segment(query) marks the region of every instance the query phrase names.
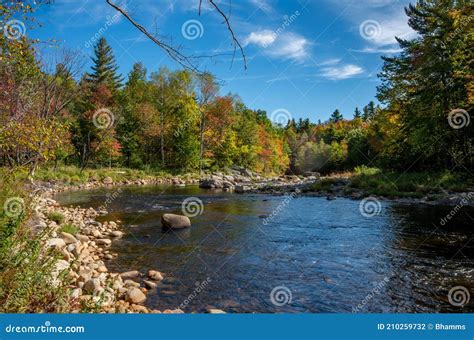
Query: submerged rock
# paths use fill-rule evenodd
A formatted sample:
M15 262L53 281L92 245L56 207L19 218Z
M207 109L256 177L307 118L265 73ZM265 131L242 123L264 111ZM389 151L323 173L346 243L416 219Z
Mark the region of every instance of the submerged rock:
M170 214L164 214L161 219L162 226L166 228L175 229L181 229L191 227L191 223L190 219L186 216L182 215Z

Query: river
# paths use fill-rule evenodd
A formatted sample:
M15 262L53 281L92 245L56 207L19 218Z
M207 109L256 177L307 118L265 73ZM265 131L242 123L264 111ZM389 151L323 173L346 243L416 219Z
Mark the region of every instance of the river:
M196 187L145 186L104 189L60 193L56 198L61 204L96 208L107 203L108 214L101 220L121 220L127 235L113 243L111 250L119 256L105 264L111 271L139 270L144 273L149 269L156 269L164 273L165 277L156 290L148 293L146 304L151 308L163 309L180 307L186 312L204 312L210 307L232 312L249 313L394 312L474 312L474 295L469 302L466 292L474 293L474 236L473 227L474 209L467 207L457 210L452 219L444 223L443 219L453 211L453 207L379 201L380 205L375 206L376 214L361 214L360 201L341 198L334 200L305 196L300 197L257 195L242 195L203 190ZM180 231L168 231L161 228L160 218L163 213L181 213L182 202L191 196L202 200L201 214L191 218L192 228Z

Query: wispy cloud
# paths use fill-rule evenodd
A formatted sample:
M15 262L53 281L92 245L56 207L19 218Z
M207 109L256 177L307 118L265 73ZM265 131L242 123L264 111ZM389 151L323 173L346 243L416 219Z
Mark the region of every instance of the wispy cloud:
M318 66L327 66L334 65L338 64L341 60L340 58L333 58L322 61L316 65Z
M391 48L389 47L383 48L385 47L380 48L374 47L365 47L364 49L358 50L351 50L352 52L367 53L373 53L392 54L399 53L403 50L401 48L395 47Z
M276 35L272 30L262 30L260 31L251 32L245 40L245 45L256 45L263 48L263 53L271 57L283 59L289 59L297 61L301 61L307 58L309 55L308 47L310 46L310 42L302 36L294 33L288 32L278 35Z
M264 12L269 13L275 12L272 6L269 2L268 0L249 0L251 4L252 4Z
M322 76L331 80L339 80L351 78L364 72L363 68L360 67L356 65L350 64L346 64L348 65L335 66L331 67L323 68L322 72Z
M378 34L374 35L373 39L370 40L371 43L378 46L383 46L396 45L397 43L395 37L406 39L411 39L416 36L416 32L411 29L407 24L408 18L403 14L393 17L389 18L383 17L378 20L374 20L379 23L380 27Z

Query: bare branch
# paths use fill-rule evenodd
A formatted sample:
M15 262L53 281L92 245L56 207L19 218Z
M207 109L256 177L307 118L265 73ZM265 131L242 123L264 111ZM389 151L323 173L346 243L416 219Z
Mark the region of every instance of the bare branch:
M198 73L201 73L191 60L200 57L192 56L187 56L183 54L176 48L166 43L161 39L157 38L157 35L152 34L135 20L125 9L116 4L111 0L106 0L106 3L123 15L128 21L152 41L161 48L174 60L184 67ZM234 44L234 51L232 61L233 62L237 48L239 49L244 61L244 68L247 69L247 60L243 49L234 32L226 15L213 0L208 0L210 4L214 7L223 18L226 25L231 35L233 46ZM202 0L199 0L199 15L201 14Z
M247 63L245 54L243 48L238 40L235 35L228 18L224 12L215 4L214 0L209 0L209 1L223 18L227 26L227 28L231 35L233 41L234 47L234 55L233 59L235 56L235 52L237 47L239 48L244 61L244 68L247 69Z

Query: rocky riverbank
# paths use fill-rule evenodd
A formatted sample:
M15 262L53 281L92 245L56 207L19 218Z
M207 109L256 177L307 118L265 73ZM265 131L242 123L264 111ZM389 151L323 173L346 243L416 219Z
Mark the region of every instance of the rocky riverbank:
M124 234L121 230L120 221L99 222L95 219L106 212L91 209L73 208L63 207L51 198L42 197L36 200L36 206L34 214L29 222L34 230L43 232L45 248L55 248L59 256L53 271L53 284L59 284L60 275L66 274L67 288L70 292L70 312L78 312L90 310L95 312L116 313L184 313L179 308L161 311L147 308L143 305L146 300L147 292L156 288L157 284L162 280L164 275L157 270L151 269L146 273L131 271L120 273L110 272L106 266L106 260L119 256L109 250L112 243ZM77 229L74 234L62 231L64 225L72 225ZM61 216L61 224L56 223L57 217Z

